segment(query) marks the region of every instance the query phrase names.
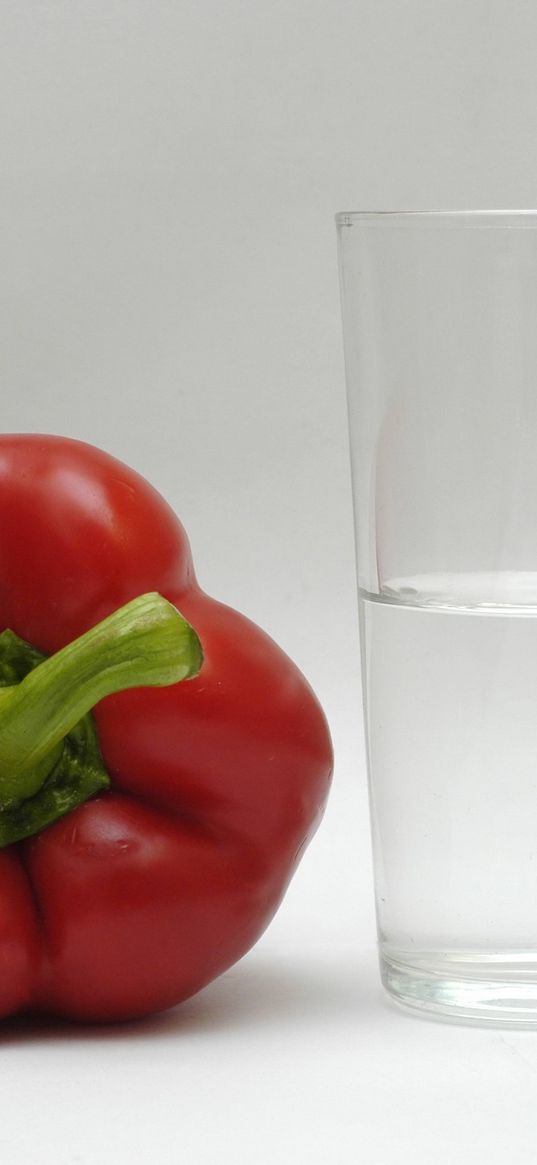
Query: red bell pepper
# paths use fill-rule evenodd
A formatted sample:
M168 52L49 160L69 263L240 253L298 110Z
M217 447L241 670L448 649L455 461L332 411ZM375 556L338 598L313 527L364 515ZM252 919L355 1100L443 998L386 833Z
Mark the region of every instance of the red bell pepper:
M191 995L239 959L260 936L279 905L293 871L322 814L330 782L332 751L324 714L302 674L267 635L240 614L207 596L196 582L186 533L165 501L142 477L101 451L78 441L50 436L0 435L0 632L0 722L0 1017L29 1008L88 1021L124 1020L167 1008Z

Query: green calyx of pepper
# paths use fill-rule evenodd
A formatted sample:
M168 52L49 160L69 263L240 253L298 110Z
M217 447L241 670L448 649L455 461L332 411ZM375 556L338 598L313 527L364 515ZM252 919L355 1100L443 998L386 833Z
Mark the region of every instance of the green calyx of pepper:
M9 630L0 633L0 848L34 835L111 784L101 754L91 708L106 696L132 687L170 685L197 675L203 661L202 648L196 633L174 606L155 592L137 597L52 656L46 657Z

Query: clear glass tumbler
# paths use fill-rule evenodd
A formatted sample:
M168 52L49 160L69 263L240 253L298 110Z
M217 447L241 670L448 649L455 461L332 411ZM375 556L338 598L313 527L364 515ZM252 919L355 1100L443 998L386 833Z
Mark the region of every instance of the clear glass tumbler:
M387 991L402 1004L448 1017L537 1026L537 211L473 212L342 213L337 215L356 527L362 662L381 972Z

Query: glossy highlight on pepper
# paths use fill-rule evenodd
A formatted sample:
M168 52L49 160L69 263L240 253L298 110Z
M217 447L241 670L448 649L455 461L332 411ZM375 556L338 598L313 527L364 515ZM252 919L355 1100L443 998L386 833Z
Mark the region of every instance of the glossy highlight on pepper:
M193 994L240 958L255 943L276 911L299 859L322 817L331 777L332 749L324 713L301 672L269 637L244 616L206 595L196 581L186 532L164 499L139 475L109 455L85 443L61 437L19 434L0 436L0 847L0 1013L0 1017L31 1008L89 1022L129 1019L170 1007ZM187 651L179 672L166 674L162 659L147 673L148 638L141 651L143 669L127 673L135 634L142 634L141 603L166 620L173 619L174 650ZM125 657L102 657L104 636L123 619ZM59 791L60 813L35 815L36 803ZM80 784L81 770L93 774L94 788ZM101 683L116 667L112 687Z

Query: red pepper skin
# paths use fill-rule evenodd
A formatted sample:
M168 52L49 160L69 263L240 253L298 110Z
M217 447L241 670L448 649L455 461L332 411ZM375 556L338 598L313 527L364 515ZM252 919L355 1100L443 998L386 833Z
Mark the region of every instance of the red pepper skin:
M136 595L157 590L177 606L199 634L205 659L198 677L167 688L137 688L106 698L94 710L102 752L113 786L39 834L0 853L0 1017L28 1007L86 1021L126 1020L167 1008L187 998L234 963L256 942L277 909L298 861L322 816L331 778L332 749L325 717L305 678L275 643L249 620L206 595L197 585L186 534L168 505L145 480L112 457L84 443L52 436L0 435L0 630L8 627L45 653L56 651Z

